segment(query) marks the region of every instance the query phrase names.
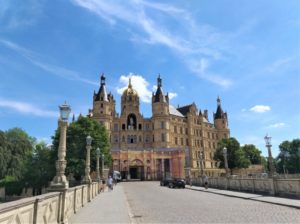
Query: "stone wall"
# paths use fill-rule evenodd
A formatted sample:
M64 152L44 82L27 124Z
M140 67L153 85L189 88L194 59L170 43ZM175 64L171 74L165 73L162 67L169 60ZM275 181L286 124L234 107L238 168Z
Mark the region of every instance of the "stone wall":
M209 186L215 188L231 190L249 192L263 194L274 195L279 196L296 198L300 198L300 179L289 179L267 178L229 178L221 177L219 178L209 178ZM198 178L193 180L193 185L204 186L203 180Z
M35 224L40 223L67 223L71 216L84 206L95 197L96 197L99 192L98 190L100 186L97 182L93 182L90 186L87 185L83 185L71 188L63 192L53 192L33 197L26 198L11 202L0 204L0 224L8 223L12 223L25 224L31 223Z

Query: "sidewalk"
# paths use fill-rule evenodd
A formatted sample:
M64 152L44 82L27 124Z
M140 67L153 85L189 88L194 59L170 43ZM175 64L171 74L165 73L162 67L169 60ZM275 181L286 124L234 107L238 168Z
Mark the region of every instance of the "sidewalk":
M117 184L111 192L106 187L105 192L101 192L100 194L84 207L80 209L77 213L73 215L69 221L72 223L76 223L80 224L85 223L132 223L130 216L131 212L127 209L129 208L125 193L123 188L121 184Z
M186 188L191 190L202 191L232 197L242 198L245 199L257 201L274 204L286 206L295 208L300 209L300 200L298 199L293 199L283 198L272 196L267 196L258 194L250 193L238 192L234 191L211 188L206 189L203 187L194 186L190 187L190 185L186 185Z

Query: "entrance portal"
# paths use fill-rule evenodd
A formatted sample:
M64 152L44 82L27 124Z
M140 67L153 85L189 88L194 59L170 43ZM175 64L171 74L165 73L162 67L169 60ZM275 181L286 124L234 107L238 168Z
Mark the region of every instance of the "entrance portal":
M144 180L144 170L142 166L136 166L134 167L130 167L130 179L137 179Z

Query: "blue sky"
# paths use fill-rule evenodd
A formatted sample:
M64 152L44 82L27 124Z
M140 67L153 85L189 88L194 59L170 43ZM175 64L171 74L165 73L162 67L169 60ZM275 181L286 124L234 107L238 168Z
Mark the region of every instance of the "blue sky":
M162 74L164 93L169 92L172 104L181 106L195 102L199 110L209 109L210 122L216 109L216 98L220 96L223 108L228 114L231 133L242 144L254 144L267 156L263 138L268 133L272 136L273 154L277 155L279 142L300 138L300 1L279 1L198 0L156 1L130 0L126 1L86 0L40 0L16 1L0 0L0 131L19 126L37 139L49 142L57 126L58 106L66 100L71 106L75 114L85 114L92 105L93 91L99 89L99 75L104 72L107 78L107 89L113 93L117 102L117 110L120 111L120 94L127 83L128 77L132 76L134 88L138 90L142 102L141 111L145 117L151 116L150 96L156 84L157 75Z

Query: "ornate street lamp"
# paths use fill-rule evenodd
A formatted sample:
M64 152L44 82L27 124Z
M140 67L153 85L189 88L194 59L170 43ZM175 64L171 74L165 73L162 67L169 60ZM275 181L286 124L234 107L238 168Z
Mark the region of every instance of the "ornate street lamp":
M97 159L96 168L97 177L97 181L100 182L100 173L99 164L100 150L98 147L96 150L96 155Z
M226 177L230 176L229 175L228 168L228 163L227 152L227 148L225 147L223 148L224 162L226 173Z
M271 143L271 138L268 134L264 137L265 143L266 141L266 146L268 150L268 157L269 171L269 175L272 177L274 174L275 169L274 167L272 155L271 146L272 146Z
M59 106L60 112L60 116L58 122L60 129L60 135L58 151L58 159L56 162L56 174L51 183L50 184L50 189L48 190L52 191L63 190L68 189L69 185L68 181L65 175L66 162L65 158L66 154L66 134L68 123L68 121L69 115L71 111L71 107L65 102L63 105Z
M86 156L86 162L85 175L83 181L83 183L90 184L92 182L90 176L90 153L92 140L93 140L91 136L89 134L86 138L86 147L87 151Z
M101 179L104 180L104 155L102 152L101 156L101 160L102 164L101 169Z
M200 166L200 174L202 178L204 172L203 171L203 152L201 152L203 151L199 152Z

